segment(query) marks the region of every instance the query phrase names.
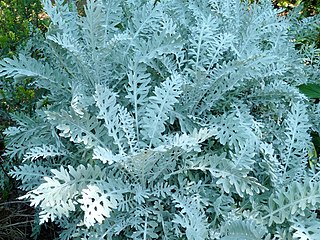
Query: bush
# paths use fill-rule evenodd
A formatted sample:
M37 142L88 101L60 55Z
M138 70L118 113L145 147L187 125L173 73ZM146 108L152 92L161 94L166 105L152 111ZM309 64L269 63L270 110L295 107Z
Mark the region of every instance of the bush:
M0 23L2 27L0 29L0 50L1 48L0 56L6 55L8 54L12 55L19 45L23 44L24 41L28 39L33 32L33 27L40 28L45 28L46 19L40 17L41 11L42 13L42 8L40 0L0 0Z
M42 6L40 0L28 0L24 1L18 0L1 0L0 3L0 57L1 59L7 56L12 56L24 46L25 46L31 36L35 35L40 29L45 30L48 23L48 19L41 17L41 13L43 13ZM28 105L31 105L34 95L34 91L29 88L25 88L21 85L16 88L15 86L10 83L13 81L0 78L0 132L2 132L2 127L7 125L9 121L7 113L13 111L21 106L26 109Z
M278 7L282 7L284 8L291 9L297 6L302 5L303 5L302 12L301 12L304 17L312 15L318 14L320 9L320 2L317 0L278 0L274 0L274 5Z
M43 96L37 103L37 108L32 115L16 113L13 117L18 127L9 127L5 132L8 138L6 156L13 161L20 158L21 163L11 170L10 175L21 181L21 189L27 191L25 196L39 211L39 224L54 220L62 229L60 239L250 239L293 238L316 239L320 237L319 222L316 210L320 204L320 178L316 161L310 164L312 132L320 132L319 124L320 108L312 103L298 90L298 86L314 82L317 70L312 64L305 64L305 57L296 50L290 29L298 20L292 18L279 18L271 3L264 1L249 6L239 0L191 1L172 0L168 1L100 1L88 0L84 15L79 16L74 5L64 5L62 0L57 0L55 6L46 0L44 6L52 21L41 49L41 57L35 58L26 52L14 58L1 61L1 76L13 77L17 84L33 79L30 84L43 91Z

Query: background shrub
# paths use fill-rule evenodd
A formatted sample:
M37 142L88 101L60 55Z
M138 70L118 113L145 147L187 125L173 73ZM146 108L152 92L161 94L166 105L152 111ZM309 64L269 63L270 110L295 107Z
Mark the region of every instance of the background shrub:
M35 28L39 28L44 30L47 21L42 14L43 14L42 6L40 0L0 0L0 22L1 26L0 31L0 48L1 50L0 55L2 56L8 54L12 55L19 45L23 44L32 34Z

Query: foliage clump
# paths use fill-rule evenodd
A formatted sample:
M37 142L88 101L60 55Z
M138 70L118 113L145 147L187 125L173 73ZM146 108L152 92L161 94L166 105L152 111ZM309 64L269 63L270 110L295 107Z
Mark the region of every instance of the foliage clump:
M40 47L41 57L34 58L27 50L12 59L7 58L0 62L1 67L0 76L13 77L17 85L31 78L30 84L43 91L43 97L37 102L35 112L30 115L19 113L12 115L18 126L5 130L9 142L5 153L10 162L20 158L21 164L13 168L9 174L21 182L21 188L27 192L22 198L27 199L39 211L39 224L54 220L62 229L59 239L288 239L292 238L317 239L320 233L316 209L320 207L320 180L317 162L308 165L312 143L311 132L319 132L320 105L311 104L297 87L314 82L318 72L315 64L306 64L305 59L317 50L304 52L296 50L290 29L297 20L290 18L280 18L270 2L266 1L250 5L239 0L195 0L134 1L88 0L83 14L79 15L74 4L65 5L63 0L57 0L54 6L50 0L43 0L44 7L52 22ZM319 61L319 56L314 54L313 62Z
M0 56L7 55L7 54L12 55L15 51L19 45L23 44L35 30L34 28L42 28L44 31L45 29L47 19L44 17L40 0L0 0L0 22L1 26L0 31Z

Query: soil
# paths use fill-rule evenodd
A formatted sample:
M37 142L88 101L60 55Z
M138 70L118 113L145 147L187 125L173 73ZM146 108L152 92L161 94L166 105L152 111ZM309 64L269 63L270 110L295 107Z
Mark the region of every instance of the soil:
M27 240L31 239L46 240L50 240L57 239L58 235L58 228L54 224L50 223L43 225L39 228L40 233L35 239L32 235L32 231L34 222L34 216L35 210L31 207L25 202L17 199L18 197L23 195L23 192L17 189L11 189L11 190L7 199L2 199L0 193L0 240Z

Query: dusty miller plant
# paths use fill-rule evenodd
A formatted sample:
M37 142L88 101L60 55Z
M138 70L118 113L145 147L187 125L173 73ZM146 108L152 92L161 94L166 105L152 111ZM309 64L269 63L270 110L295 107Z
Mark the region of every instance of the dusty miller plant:
M0 76L13 77L15 84L32 77L31 85L46 92L38 103L32 117L18 113L12 116L18 126L8 128L5 132L8 137L6 155L9 161L21 160L9 173L21 183L21 188L27 192L22 198L38 209L39 225L52 220L62 228L59 239L320 239L320 222L316 214L320 204L320 177L316 163L310 164L308 154L312 151L311 132L319 132L320 109L299 92L297 86L316 81L318 70L306 57L312 55L312 61L319 61L313 49L301 54L295 49L292 26L297 20L278 16L269 1L262 1L258 4L250 4L236 0L164 0L158 1L134 0L88 0L83 16L78 15L74 4L64 5L62 0L57 0L54 6L50 0L43 0L44 7L52 22L45 38L15 58L1 60Z

